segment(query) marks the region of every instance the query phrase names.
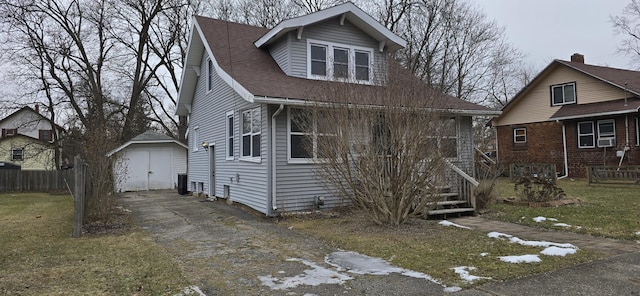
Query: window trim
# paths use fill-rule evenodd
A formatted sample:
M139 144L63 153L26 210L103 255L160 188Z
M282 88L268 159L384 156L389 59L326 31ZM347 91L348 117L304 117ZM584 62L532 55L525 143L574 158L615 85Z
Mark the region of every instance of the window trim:
M12 148L11 151L11 160L14 161L24 161L24 148ZM14 153L18 151L20 151L20 158L16 158L16 153Z
M617 141L616 132L616 128L615 119L606 119L602 120L598 120L596 124L597 126L597 137L596 144L599 148L603 146L598 145L597 140L604 139L613 138L614 142L614 148L615 146L615 142ZM602 124L606 124L610 122L613 126L613 130L612 134L601 135L600 126Z
M199 151L199 145L200 147L199 138L199 126L194 126L192 136L192 151L195 152Z
M551 100L551 106L559 106L573 104L577 104L577 90L576 83L574 82L567 82L569 83L564 83L553 85L550 86ZM573 95L574 93L573 101L567 103L564 97L564 87L572 84L573 88ZM554 96L554 88L556 88L557 87L562 87L563 91L563 102L561 103L555 103Z
M234 126L235 120L234 111L228 111L225 115L225 160L235 160L235 124ZM230 125L229 120L232 120Z
M595 148L596 146L596 126L595 126L593 121L583 121L581 122L577 122L576 126L577 138L577 144L578 148ZM586 146L581 146L580 137L583 136L591 136L592 138L592 145ZM591 125L592 131L591 133L581 133L580 124L584 124L582 123L587 123Z
M255 107L243 110L240 114L240 129L239 133L240 139L239 143L240 147L240 151L239 160L251 162L260 163L262 158L262 119L262 110L260 106ZM251 125L249 133L243 133L244 125L243 127L245 114L248 112L251 114L251 119L250 121ZM258 113L260 125L260 130L257 132L253 132L253 118L254 110L258 110ZM260 153L259 155L255 155L253 148L253 144L254 136L258 135L260 136L260 141L259 145ZM250 154L244 157L244 137L249 135Z
M527 142L527 131L526 127L516 127L518 128L513 128L513 143L516 144L526 144ZM523 131L525 133L522 135L518 135L517 132L519 131ZM517 138L520 137L524 137L524 140L518 141Z
M307 79L326 80L333 80L346 81L354 83L369 84L373 84L374 49L370 48L343 44L311 39L307 39ZM312 74L311 69L312 60L311 57L311 46L320 46L326 48L325 65L325 76ZM334 49L348 50L348 78L334 78ZM369 57L368 72L368 80L360 80L356 79L356 71L355 54L356 52L367 53Z

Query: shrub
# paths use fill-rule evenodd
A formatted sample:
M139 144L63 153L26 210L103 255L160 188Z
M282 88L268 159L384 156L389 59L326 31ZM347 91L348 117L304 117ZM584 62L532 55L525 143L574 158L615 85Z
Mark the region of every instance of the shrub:
M475 189L476 207L477 210L483 210L489 205L493 203L497 200L497 196L494 190L497 182L497 178L493 178L491 179L487 179L480 182L479 186Z
M565 197L564 191L559 187L553 183L553 181L547 178L536 178L522 177L515 182L514 189L516 193L523 201L536 202L545 202L553 200L557 200Z

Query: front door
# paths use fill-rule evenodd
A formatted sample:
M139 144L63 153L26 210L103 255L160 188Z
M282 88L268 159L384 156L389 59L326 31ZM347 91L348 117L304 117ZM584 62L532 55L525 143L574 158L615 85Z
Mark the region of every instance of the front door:
M210 145L208 151L209 151L208 155L209 161L209 197L215 197L215 166L215 145Z

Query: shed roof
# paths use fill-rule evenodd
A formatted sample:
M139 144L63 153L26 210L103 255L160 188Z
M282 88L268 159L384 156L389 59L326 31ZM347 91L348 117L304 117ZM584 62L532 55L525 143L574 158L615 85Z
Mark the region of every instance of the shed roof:
M186 145L166 135L152 131L147 131L133 138L129 141L122 145L108 152L106 156L109 157L131 145L136 144L147 144L170 143L177 144L185 149L189 149Z

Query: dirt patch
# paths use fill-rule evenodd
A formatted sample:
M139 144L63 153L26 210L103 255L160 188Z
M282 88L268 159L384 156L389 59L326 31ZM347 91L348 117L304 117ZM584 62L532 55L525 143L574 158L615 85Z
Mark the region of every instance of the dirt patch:
M122 235L130 232L135 224L135 221L131 213L131 211L127 210L121 206L116 206L111 212L106 220L100 220L88 222L83 225L83 235L91 236L112 235Z

